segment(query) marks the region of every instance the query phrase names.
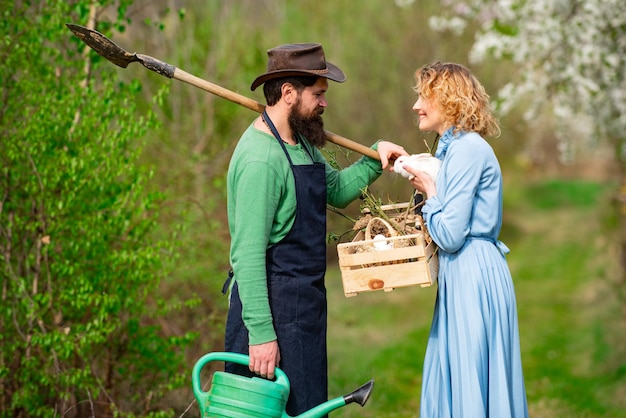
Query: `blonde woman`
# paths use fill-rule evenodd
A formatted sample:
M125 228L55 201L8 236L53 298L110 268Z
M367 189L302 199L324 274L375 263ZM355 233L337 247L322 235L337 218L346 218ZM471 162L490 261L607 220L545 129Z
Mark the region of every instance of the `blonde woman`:
M443 162L436 180L408 166L404 168L415 176L410 182L426 199L422 212L429 233L438 245L440 265L436 305L425 358L420 409L420 418L466 417L519 418L528 416L526 396L521 361L516 302L513 282L505 256L510 250L498 239L502 222L502 176L498 161L491 147L483 138L499 136L501 130L490 109L489 98L480 82L463 65L436 62L417 69L415 90L419 97L412 109L418 114L419 130L436 132L440 135L435 156Z

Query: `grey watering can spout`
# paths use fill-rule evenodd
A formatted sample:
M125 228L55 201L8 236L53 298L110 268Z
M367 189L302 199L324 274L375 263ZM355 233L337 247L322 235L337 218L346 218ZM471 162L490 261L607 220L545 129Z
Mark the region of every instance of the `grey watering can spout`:
M364 406L368 399L373 388L374 381L373 379L368 382L348 395L345 395L344 398L346 404L354 402L358 403L359 405Z
M211 387L208 392L202 391L200 373L205 364L212 361L226 361L245 365L249 365L249 357L243 354L220 352L208 353L199 359L194 366L192 374L193 391L199 405L202 418L216 417L231 418L292 418L285 411L290 389L289 381L285 373L279 368L275 369L276 380L272 381L256 377L247 377L219 371L213 374ZM325 402L293 418L319 418L334 410L351 403L357 403L363 406L367 401L373 388L374 381L371 380L351 393Z

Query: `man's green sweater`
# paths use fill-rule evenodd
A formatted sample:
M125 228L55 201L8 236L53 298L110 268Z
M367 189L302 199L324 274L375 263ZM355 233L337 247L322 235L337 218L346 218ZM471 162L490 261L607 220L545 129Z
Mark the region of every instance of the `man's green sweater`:
M281 240L290 230L295 219L296 199L294 178L288 161L280 145L274 137L255 128L252 124L243 134L233 154L228 171L227 186L228 200L227 204L229 228L231 239L230 260L238 286L243 308L242 317L249 334L250 345L265 343L276 339L268 297L266 270L266 250ZM331 167L319 150L301 139L297 145L285 145L294 165L313 164L309 152L315 161L325 164L327 188L327 203L338 208L345 207L360 195L362 189L369 185L382 174L381 162L365 156L345 169L338 170ZM377 142L372 148L377 150Z

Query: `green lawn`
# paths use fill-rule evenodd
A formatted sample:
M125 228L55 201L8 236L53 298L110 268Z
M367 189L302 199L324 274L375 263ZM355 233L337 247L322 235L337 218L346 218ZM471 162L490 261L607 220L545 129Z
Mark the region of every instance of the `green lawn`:
M505 203L505 225L501 238L512 250L508 258L516 286L524 371L531 417L626 417L626 340L625 307L617 301L615 286L617 276L616 251L608 234L602 227L605 218L609 187L587 182L551 181L513 190ZM436 289L415 287L397 289L392 292L372 292L344 298L339 271L334 264L330 266L327 276L329 299L329 370L331 398L348 393L370 379L375 378L374 392L365 407L349 405L330 414L334 417L418 417L422 365L432 314Z

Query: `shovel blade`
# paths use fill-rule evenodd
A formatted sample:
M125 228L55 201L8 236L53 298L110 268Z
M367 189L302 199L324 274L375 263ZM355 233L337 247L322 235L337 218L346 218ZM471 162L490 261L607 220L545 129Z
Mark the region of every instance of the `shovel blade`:
M113 63L123 68L125 68L131 63L139 60L135 53L129 53L105 36L95 30L87 28L83 26L67 23L66 26L78 37L97 53Z

